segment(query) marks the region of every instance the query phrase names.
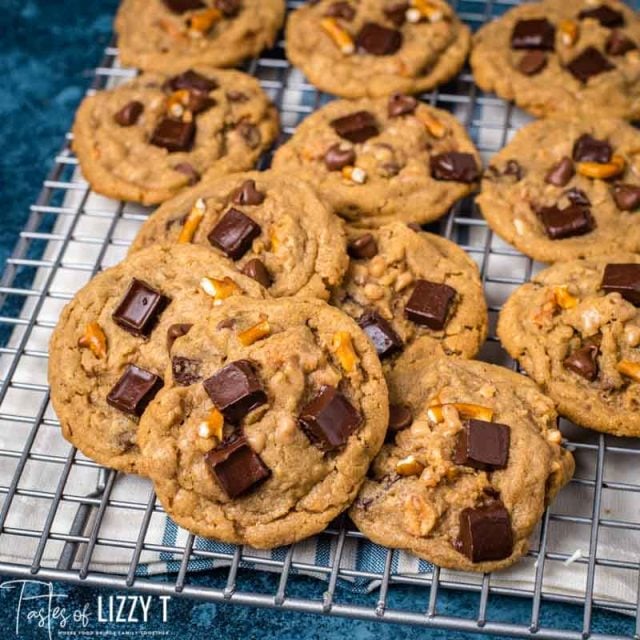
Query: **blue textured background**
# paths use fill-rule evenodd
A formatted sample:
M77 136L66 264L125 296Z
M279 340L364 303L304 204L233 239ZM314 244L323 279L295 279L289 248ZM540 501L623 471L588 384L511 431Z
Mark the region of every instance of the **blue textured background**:
M117 4L114 0L87 1L83 0L0 0L0 139L2 143L0 166L0 265L4 263L27 216L29 206L36 197L53 155L59 147L103 48L111 38L111 20ZM163 628L157 619L147 625L144 630L164 629L170 632L169 638L195 639L213 631L226 639L246 638L311 640L349 636L355 640L401 638L408 640L420 638L460 640L476 637L466 634L369 623L331 618L172 599L169 608L169 624ZM530 603L514 599L491 597L489 614L492 619L525 623L530 615ZM576 607L544 604L543 625L581 629L582 611ZM477 616L478 595L450 594L439 608L439 613L470 618ZM99 594L106 596L109 592L57 584L55 590L66 594L65 606L71 609L88 605L93 611ZM392 588L389 603L395 607L417 610L426 608L427 592L408 588ZM0 627L3 638L15 637L15 593L0 589ZM631 636L632 620L618 615L599 613L593 631ZM243 590L274 593L277 584L275 575L241 575ZM295 596L319 598L323 587L309 578L292 580ZM130 637L139 637L140 625L91 625L90 629L113 629L130 632ZM192 576L189 581L196 583L220 582L221 573ZM37 639L47 637L46 629L27 631L24 627L20 637ZM339 587L338 599L351 599L349 593Z

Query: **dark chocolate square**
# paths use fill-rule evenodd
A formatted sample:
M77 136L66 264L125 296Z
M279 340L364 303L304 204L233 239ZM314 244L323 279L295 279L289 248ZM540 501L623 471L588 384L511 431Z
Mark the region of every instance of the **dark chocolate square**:
M190 150L195 136L195 126L194 122L183 122L183 121L165 117L156 126L151 136L150 143L156 146L164 148L171 152L182 152Z
M430 168L432 177L436 180L445 181L454 181L468 183L475 182L480 176L480 174L475 157L471 154L451 151L435 155L430 158Z
M190 91L197 91L205 93L208 93L215 89L219 86L217 81L192 70L188 70L180 74L171 78L168 83L171 90L186 89Z
M513 551L513 534L510 515L502 503L496 501L486 506L465 509L461 512L459 538L461 552L473 563L501 560L509 557Z
M127 414L140 417L148 405L162 387L164 381L158 376L133 364L129 364L121 377L111 390L107 396L107 404Z
M364 111L358 111L331 121L330 125L339 136L348 140L353 143L361 143L379 134L379 129L374 116L370 112Z
M388 28L373 22L367 22L362 27L355 39L355 45L358 51L377 56L384 56L396 53L402 45L403 41L403 36L401 32L395 29Z
M577 56L567 65L567 69L580 81L585 83L592 77L611 70L615 68L601 52L593 46L589 46Z
M468 466L476 469L489 471L506 467L508 462L510 439L510 427L503 424L477 420L469 420L462 423L462 429L458 434L454 456L456 464Z
M234 260L238 260L251 248L253 240L259 236L261 232L261 227L249 217L237 209L231 208L220 219L208 235L208 239L211 244L221 250L227 255Z
M426 326L433 330L442 330L446 325L450 309L456 296L456 290L445 284L435 283L424 280L417 280L414 290L405 307L405 313L408 319L418 324Z
M632 263L620 263L616 264L607 264L604 270L601 288L607 293L616 292L620 293L622 297L636 306L640 306L640 264Z
M585 162L608 163L611 159L613 151L611 146L607 140L600 140L595 138L588 134L583 134L575 141L572 153L573 159L578 162Z
M113 321L124 330L136 336L149 337L160 315L169 303L170 299L144 281L134 278L123 298L112 314Z
M555 47L555 26L544 18L535 19L521 20L516 23L512 33L511 42L512 49L526 49L545 50L552 51Z
M585 19L590 18L596 20L603 26L609 28L625 26L625 19L623 14L604 4L592 9L584 9L577 15L581 19Z
M381 360L393 355L403 349L404 345L402 340L393 328L391 324L376 311L372 309L368 309L362 314L358 321L359 325L367 335L373 344Z
M546 207L541 208L538 213L547 235L550 239L562 239L570 237L584 235L592 231L595 227L595 221L592 216L589 208L576 204L572 204L564 209L560 209L556 206Z

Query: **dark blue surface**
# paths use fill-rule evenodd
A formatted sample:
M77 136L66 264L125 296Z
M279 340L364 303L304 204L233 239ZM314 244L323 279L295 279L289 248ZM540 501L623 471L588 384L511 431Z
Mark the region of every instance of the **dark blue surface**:
M0 0L0 135L2 150L0 165L0 265L4 263L28 214L29 206L37 196L42 181L72 119L74 111L89 81L92 69L111 36L111 23L116 4L114 0L88 2L81 0ZM158 601L153 606L154 617L145 625L138 623L99 623L96 617L99 596L105 599L111 592L56 584L54 590L65 597L55 601L69 612L86 608L90 616L87 629L95 631L114 630L128 633L130 637L141 637L141 631L164 630L170 638L196 639L213 630L227 640L239 638L259 638L263 640L305 640L350 637L356 640L418 639L463 640L478 637L467 634L385 625L332 618L172 599L168 606L169 621L163 625L158 614ZM529 601L491 597L489 608L489 619L526 623L531 613ZM545 604L542 613L543 625L577 629L581 628L582 610L576 607ZM0 590L0 627L3 639L15 637L17 590L6 589L7 578L0 577L6 588ZM450 594L440 603L439 613L467 618L477 617L478 595ZM390 605L416 611L426 608L427 593L411 588L391 588ZM632 630L631 621L625 617L606 613L598 615L594 631L628 636ZM242 590L273 593L277 587L277 576L245 574L240 576ZM318 598L323 588L310 578L292 579L292 596ZM24 606L19 638L48 638L47 629L26 621L26 614L34 607L30 604ZM219 583L224 574L212 572L189 577L192 583ZM340 587L336 596L343 602L356 598ZM53 624L52 638L62 637L58 623Z

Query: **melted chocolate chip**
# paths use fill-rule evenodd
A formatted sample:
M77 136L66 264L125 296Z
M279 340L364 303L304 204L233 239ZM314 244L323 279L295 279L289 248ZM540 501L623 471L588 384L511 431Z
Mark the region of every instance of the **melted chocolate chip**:
M208 239L211 244L221 250L228 256L234 260L239 260L251 247L253 240L259 236L261 232L261 227L250 218L240 211L232 208L225 213L208 235Z
M622 183L618 183L613 186L612 192L614 200L618 208L623 211L634 211L640 207L640 187L635 185Z
M255 280L265 288L269 288L272 283L272 278L267 268L261 260L254 258L247 262L242 269L243 274Z
M129 102L124 106L114 115L114 119L119 126L128 127L134 125L138 120L144 109L144 105L139 101L134 100Z
M433 330L442 330L446 325L450 309L456 296L456 290L445 284L435 283L424 280L417 280L414 290L405 307L405 313L408 319L418 324L426 326Z
M232 203L239 205L249 205L247 206L259 205L263 203L265 199L265 194L257 189L255 181L256 180L250 179L244 181L241 185L235 192L232 199Z
M358 321L359 325L367 335L375 347L379 357L382 359L389 357L402 350L404 346L402 340L393 328L391 324L376 311L372 309L368 309L360 317Z
M632 50L638 49L636 43L629 38L622 32L618 30L614 30L609 36L606 43L605 49L607 53L612 56L621 56Z
M378 253L378 249L376 241L374 237L371 233L366 233L353 240L348 246L348 252L350 256L355 259L369 259L374 257Z
M205 8L206 5L200 0L164 0L164 4L168 7L168 9L174 13L179 14L186 13L184 12L197 10Z
M547 55L542 51L532 50L526 52L520 59L517 65L518 70L525 75L530 76L536 75L546 67L547 63Z
M188 177L188 184L191 186L197 183L200 179L200 174L193 168L191 164L184 162L178 164L173 167L174 170Z
M113 321L124 330L135 336L144 337L149 337L158 320L159 316L169 303L170 299L143 281L133 278L124 296L112 314Z
M622 263L618 264L607 264L604 271L601 285L601 289L608 293L617 292L626 300L636 306L640 306L640 264L630 263Z
M364 111L358 111L331 121L330 125L339 136L348 140L353 143L361 143L379 134L379 130L374 116L370 112Z
M586 9L581 11L578 15L579 19L593 19L599 22L602 26L610 28L623 26L625 24L625 20L623 14L606 5L601 5L592 9Z
M388 116L391 118L397 117L408 114L413 114L419 102L414 97L399 93L394 93L389 97L388 106Z
M163 118L157 125L152 134L150 141L151 144L167 149L170 152L179 152L188 151L191 149L195 135L195 126L194 122L184 122L170 118Z
M480 176L476 161L473 155L466 153L455 152L451 151L435 155L430 158L430 166L432 177L437 180L448 181L455 181L467 183L475 182Z
M162 387L164 381L158 376L133 364L129 364L121 377L107 396L107 404L127 414L140 417L148 405Z
M327 168L331 171L340 170L346 166L353 165L356 159L356 154L354 150L350 148L348 149L342 149L340 143L336 143L328 149L324 157L324 161Z
M460 515L459 549L473 563L499 560L509 557L513 551L513 535L509 513L501 502L496 501L482 507L464 509Z
M362 52L377 56L391 55L398 51L402 45L403 39L402 33L397 30L388 28L373 22L367 22L362 27L355 40L355 44L358 50Z
M560 209L556 206L546 207L541 208L538 213L546 232L547 236L552 239L560 239L587 234L595 228L595 222L588 208L578 205L572 204L564 209Z
M339 1L331 4L327 9L324 15L330 17L339 18L348 21L352 21L356 14L355 8L347 1Z
M389 422L388 429L395 434L396 433L409 427L413 420L412 410L407 405L390 404L389 409Z
M549 170L545 177L545 182L560 187L566 186L575 174L574 166L572 161L569 157L565 156Z
M594 138L588 134L582 134L575 143L573 149L573 159L577 162L585 162L608 163L612 155L612 146L605 140L599 140Z
M536 19L521 20L517 22L513 30L511 40L511 49L531 49L553 51L555 44L555 29L554 25L544 18Z
M580 81L585 83L592 77L611 70L615 68L602 54L599 50L590 45L567 65L567 69Z
M205 93L209 93L219 86L217 81L192 70L189 70L171 78L168 82L169 86L172 90L185 89L192 91L199 91Z
M598 346L593 344L587 344L573 352L563 360L563 364L565 368L570 370L591 382L597 378L598 374L598 367L597 358L599 351Z
M406 22L406 12L410 5L408 2L400 2L384 8L383 11L387 19L397 28L401 27Z
M462 429L458 434L454 456L454 460L456 464L467 466L477 469L489 471L497 469L503 469L507 466L509 453L510 439L510 427L503 424L478 420L469 420L462 423Z
M257 126L243 119L237 126L237 130L249 148L254 149L260 145L262 139L260 131Z
M187 357L174 356L171 361L172 367L172 374L174 382L180 386L188 386L202 379L200 372L201 364L202 364L201 360L185 358Z
M167 333L167 351L170 352L173 345L176 340L181 337L185 335L189 332L193 325L189 323L177 323L169 326Z

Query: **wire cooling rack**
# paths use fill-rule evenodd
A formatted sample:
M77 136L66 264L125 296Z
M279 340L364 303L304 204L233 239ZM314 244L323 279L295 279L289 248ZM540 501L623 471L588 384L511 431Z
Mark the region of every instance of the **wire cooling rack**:
M79 174L68 133L0 280L0 467L8 481L0 485L0 554L19 545L29 550L26 560L0 563L0 574L44 579L250 605L499 635L558 639L640 637L638 553L612 553L617 533L624 532L626 542L640 536L640 485L636 479L640 453L636 442L587 432L564 422L562 428L577 459L577 474L558 502L546 513L532 543L532 550L521 564L528 578L518 585L504 586L497 575L472 576L437 570L427 575L402 575L394 571L394 551L382 549L384 569L377 573L347 569L342 561L346 540L362 537L343 517L321 535L335 552L330 563L307 563L297 560L295 546L283 549L276 559L238 548L226 553L207 551L190 535L173 544L148 540L149 522L163 511L150 488L145 500L134 500L116 487L127 479L86 459L59 437L55 447L41 445L59 425L51 408L46 380L47 342L62 307L85 282L98 271L119 261L148 212L130 204L112 202L93 194ZM446 218L428 228L459 243L479 263L490 309L491 333L481 358L514 367L495 339L495 317L506 297L540 267L494 237L478 213L471 198L459 202ZM452 83L422 98L454 113L464 122L486 161L529 118L503 101L477 90L467 69ZM288 64L282 42L247 67L280 107L284 142L300 120L331 98L316 91ZM456 7L463 19L475 29L516 2L461 0ZM90 92L116 84L136 73L117 64L117 48L109 46L93 80ZM572 628L552 627L546 612L550 602L572 603L582 608L582 625ZM140 566L146 552L156 552L175 559L176 572L158 580L145 576ZM546 578L558 565L580 574L580 589L565 593L546 587ZM597 632L604 608L628 615L627 636L614 636ZM94 567L95 556L115 551L128 557L124 575L109 574ZM102 527L111 511L132 522L130 537L112 537ZM193 561L224 560L228 567L207 573L207 581L193 579ZM580 531L584 542L578 554L562 546L562 533L568 525ZM477 594L475 610L455 611L457 593ZM602 571L610 581L632 587L598 596ZM526 616L504 605L506 595L527 599ZM374 591L358 592L340 587L344 579L378 586ZM94 469L97 481L89 488L77 479L79 470ZM269 570L252 590L245 589L246 577ZM404 588L412 591L409 600L393 597ZM320 575L324 580L302 578L301 573ZM59 525L61 513L67 515L65 528ZM291 9L301 2L288 2Z

